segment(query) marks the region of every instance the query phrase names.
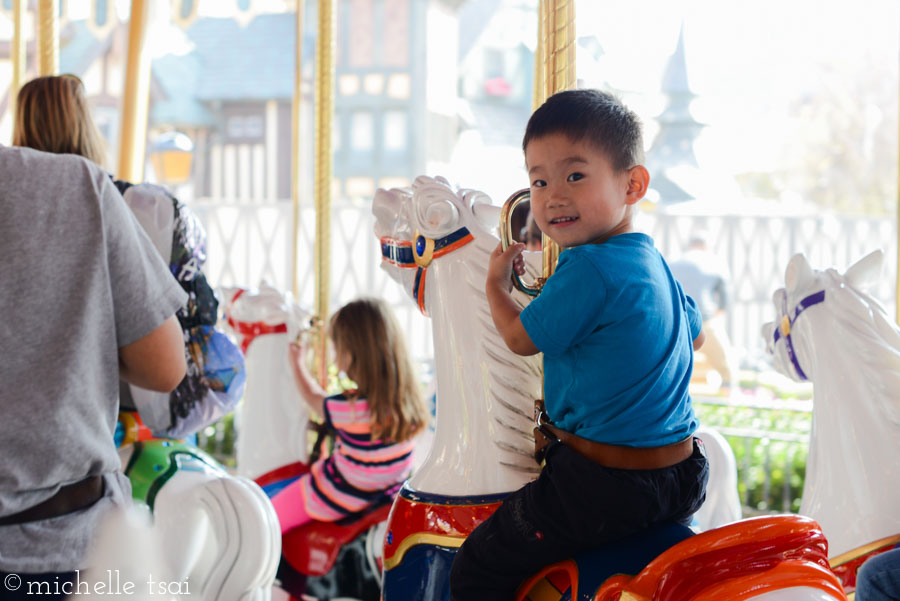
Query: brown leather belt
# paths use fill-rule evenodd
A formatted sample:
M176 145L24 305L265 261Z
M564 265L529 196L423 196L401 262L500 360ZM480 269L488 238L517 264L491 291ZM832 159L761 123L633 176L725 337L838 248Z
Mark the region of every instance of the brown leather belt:
M57 517L83 509L92 505L103 496L104 488L102 476L94 475L72 484L61 487L58 492L48 499L36 505L12 515L0 517L0 526L19 524Z
M543 401L535 401L535 458L540 464L549 444L554 441L561 442L586 458L605 467L617 469L638 470L649 470L670 467L690 457L693 452L693 436L669 445L658 447L630 447L597 442L570 433L553 426L543 410Z

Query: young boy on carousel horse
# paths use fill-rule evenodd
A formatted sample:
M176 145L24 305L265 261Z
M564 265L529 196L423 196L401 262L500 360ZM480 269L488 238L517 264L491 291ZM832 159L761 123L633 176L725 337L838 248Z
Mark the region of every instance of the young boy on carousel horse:
M590 90L572 90L554 95L530 117L523 141L534 218L539 228L563 249L554 275L546 282L539 296L521 311L510 295L512 270L524 274L523 244L511 245L504 253L498 245L490 260L486 291L495 325L509 348L522 356L543 352L546 412L536 433L546 464L538 479L509 495L495 513L472 532L458 552L451 571L451 598L457 600L510 599L521 581L541 567L667 521L687 523L705 499L708 465L704 451L692 435L698 426L688 391L694 350L704 342L700 316L693 300L685 295L649 236L633 230L633 208L648 190L649 174L643 164L642 127L636 115L611 94Z

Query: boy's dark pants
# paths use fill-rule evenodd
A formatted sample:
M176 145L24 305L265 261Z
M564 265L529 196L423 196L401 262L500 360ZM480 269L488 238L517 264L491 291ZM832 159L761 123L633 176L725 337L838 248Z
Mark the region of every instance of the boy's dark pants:
M494 514L475 529L460 548L451 570L451 600L456 601L511 600L521 582L544 566L570 557L577 552L610 543L661 522L674 521L689 524L692 516L705 500L708 466L702 443L695 441L693 456L671 467L653 470L626 470L607 468L591 461L561 443L553 443L548 449L545 466L538 479L508 496Z

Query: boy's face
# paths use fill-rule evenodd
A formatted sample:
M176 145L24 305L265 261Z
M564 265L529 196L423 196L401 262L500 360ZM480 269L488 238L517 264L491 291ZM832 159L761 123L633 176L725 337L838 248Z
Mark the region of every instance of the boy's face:
M570 247L603 241L614 235L631 231L631 218L630 205L640 200L646 190L646 181L644 188L635 195L632 170L639 169L646 173L643 166L617 172L605 154L584 142L574 142L564 134L552 134L529 141L525 151L525 159L530 179L531 207L535 220L542 231L561 247Z

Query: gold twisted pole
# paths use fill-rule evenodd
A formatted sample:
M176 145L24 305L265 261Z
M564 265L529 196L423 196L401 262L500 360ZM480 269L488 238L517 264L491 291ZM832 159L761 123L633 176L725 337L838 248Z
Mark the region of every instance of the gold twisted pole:
M143 0L132 0L129 27L129 33L124 92L123 96L119 163L117 176L123 180L137 183L143 180L143 172L149 99L150 71L151 63L149 54L145 50L146 33L149 17L148 4Z
M39 0L38 5L39 74L43 76L58 74L59 66L59 27L58 22L59 0Z
M540 91L535 94L537 107L555 93L575 87L575 0L541 0L540 4L539 41L538 46L540 53L538 57L540 79L536 78L535 85ZM559 253L559 246L545 234L542 237L542 247L543 275L544 279L549 278L555 269Z
M292 233L292 289L295 299L299 299L299 285L298 262L300 231L300 133L302 90L302 53L304 0L296 0L295 31L295 55L294 86L292 102L292 143L291 166Z
M538 12L538 35L536 51L534 63L534 75L532 101L532 112L541 106L545 99L544 68L544 48L546 21L545 12L548 6L547 2L542 0L539 5Z
M25 0L13 0L13 24L14 28L11 52L12 68L12 77L11 86L9 91L11 112L15 120L17 95L24 82L27 64L26 59L26 48L24 32Z
M332 156L331 144L334 94L335 0L319 0L319 21L316 66L315 109L315 153L316 157L315 178L316 228L315 255L316 313L323 320L328 319L330 286L330 243ZM323 330L318 342L318 372L320 383L325 387L327 375L326 337Z

